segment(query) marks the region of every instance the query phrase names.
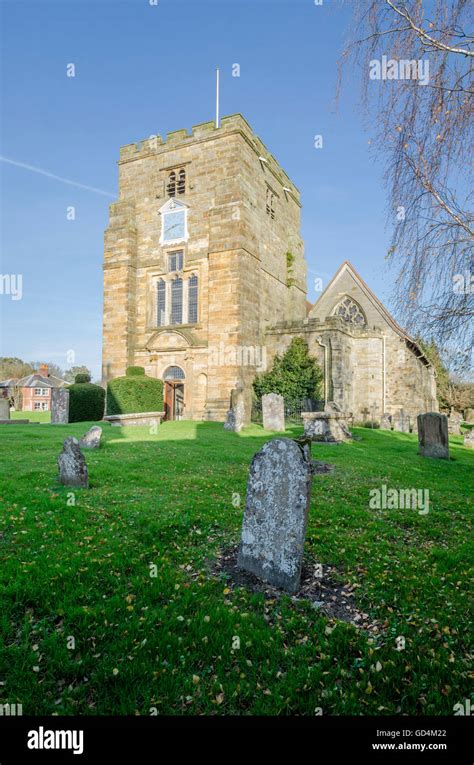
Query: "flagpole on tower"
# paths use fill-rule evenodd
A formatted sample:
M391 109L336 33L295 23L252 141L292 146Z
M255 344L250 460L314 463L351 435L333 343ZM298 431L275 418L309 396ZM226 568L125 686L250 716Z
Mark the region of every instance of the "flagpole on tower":
M216 71L216 112L215 127L218 128L220 127L219 106L219 83L220 75L219 68L217 68Z

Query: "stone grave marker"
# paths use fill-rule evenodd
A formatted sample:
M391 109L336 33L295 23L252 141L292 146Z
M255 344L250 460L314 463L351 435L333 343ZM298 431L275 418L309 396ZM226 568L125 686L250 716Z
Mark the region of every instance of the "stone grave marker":
M10 407L9 400L5 398L0 398L0 420L9 420L10 418Z
M291 439L277 438L266 443L253 458L248 476L246 503L237 566L252 573L268 583L294 593L299 587L311 489L312 471L309 447L300 445Z
M77 439L71 436L65 439L62 451L57 459L59 470L59 482L67 486L71 486L83 488L88 488L88 469Z
M451 408L450 413L448 417L448 433L451 435L461 435L461 429L462 415L458 412L452 407Z
M464 415L464 421L470 424L474 424L474 408L469 408L465 410Z
M245 396L243 388L236 388L231 391L231 396L230 407L226 415L226 419L224 425L224 429L229 431L238 432L243 428L246 423Z
M51 388L51 424L64 424L69 422L69 391L65 388Z
M262 395L262 405L263 425L264 429L278 432L285 431L284 397L276 393L270 393Z
M463 439L463 445L468 448L474 449L474 429L470 429L466 434Z
M405 414L406 413L401 409L394 419L394 430L399 432L410 433L410 420L409 416Z
M419 453L425 457L431 457L441 459L449 459L448 420L447 416L434 412L420 414L417 419L418 429Z
M391 430L392 428L392 417L389 413L384 413L382 416L380 424L380 429L383 430Z
M99 448L101 443L102 432L102 428L98 426L92 426L84 435L79 442L79 446L82 448L91 449Z

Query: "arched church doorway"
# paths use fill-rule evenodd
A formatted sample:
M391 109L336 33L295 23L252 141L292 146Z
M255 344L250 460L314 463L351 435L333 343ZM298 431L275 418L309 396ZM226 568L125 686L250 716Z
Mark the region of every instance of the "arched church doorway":
M179 366L170 366L165 371L163 376L164 388L164 400L165 420L183 420L185 404L184 394L185 380L185 373Z

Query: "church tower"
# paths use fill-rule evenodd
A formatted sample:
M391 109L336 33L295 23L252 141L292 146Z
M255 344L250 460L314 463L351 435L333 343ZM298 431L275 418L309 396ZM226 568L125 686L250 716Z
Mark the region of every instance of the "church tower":
M223 118L218 128L211 122L195 126L190 134L185 130L172 131L163 141L159 135L121 148L119 163L119 200L110 206L110 222L105 235L103 347L103 379L123 375L128 365L144 365L147 374L164 380L167 417L172 418L224 420L232 388L243 387L249 396L254 375L265 368L265 330L282 321L302 321L306 314L306 269L300 229L300 196L299 191L240 114Z

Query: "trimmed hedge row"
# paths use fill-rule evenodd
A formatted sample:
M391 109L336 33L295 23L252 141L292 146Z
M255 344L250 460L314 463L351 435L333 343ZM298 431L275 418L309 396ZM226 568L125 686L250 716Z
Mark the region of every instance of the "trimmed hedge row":
M76 375L76 382L68 388L69 392L69 422L94 421L98 421L103 420L105 404L105 391L101 386L93 384L89 382L80 382L78 378L88 377L88 375Z
M163 384L161 380L146 376L143 367L128 367L125 376L116 378L110 381L107 386L107 415L128 414L157 411L163 411Z

